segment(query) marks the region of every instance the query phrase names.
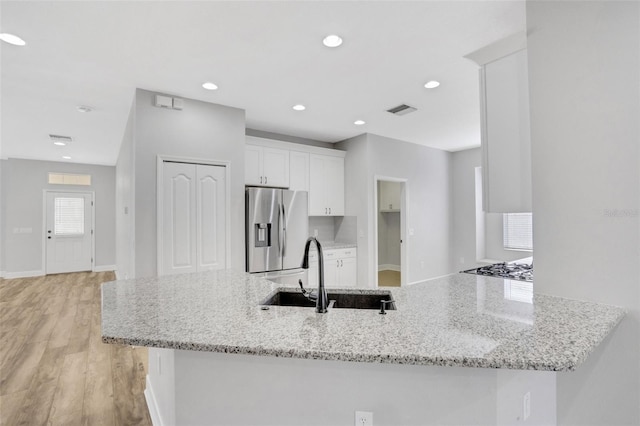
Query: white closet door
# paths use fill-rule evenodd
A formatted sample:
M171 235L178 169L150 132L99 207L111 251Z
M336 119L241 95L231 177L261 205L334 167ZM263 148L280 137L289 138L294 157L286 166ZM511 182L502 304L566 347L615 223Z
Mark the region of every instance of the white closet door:
M226 268L226 210L225 206L226 194L225 168L220 166L202 165L196 165L197 183L197 230L196 234L197 242L197 268L200 271Z
M162 273L166 275L191 272L197 272L196 251L196 222L197 218L196 193L196 166L191 164L163 162L163 209L162 213L163 257L163 264Z

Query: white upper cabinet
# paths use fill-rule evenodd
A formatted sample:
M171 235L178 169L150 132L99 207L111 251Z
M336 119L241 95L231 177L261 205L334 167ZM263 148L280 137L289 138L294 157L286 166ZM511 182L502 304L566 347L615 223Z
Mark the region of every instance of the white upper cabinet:
M309 216L344 216L344 158L324 155L311 154L309 165Z
M255 186L280 187L289 188L289 151L281 149L251 145L247 144L245 150L245 184Z
M345 169L344 160L346 152L339 150L274 140L251 136L247 136L245 148L245 185L256 186L279 187L308 192L309 216L343 216L345 212Z
M466 56L480 64L482 148L483 160L483 211L496 213L531 212L531 153L526 35L517 34Z
M290 156L289 175L290 181L289 190L305 191L309 191L309 168L310 154L305 152L291 151Z
M397 182L385 181L380 181L379 183L380 187L379 192L379 212L396 212L400 211L401 189L401 184Z

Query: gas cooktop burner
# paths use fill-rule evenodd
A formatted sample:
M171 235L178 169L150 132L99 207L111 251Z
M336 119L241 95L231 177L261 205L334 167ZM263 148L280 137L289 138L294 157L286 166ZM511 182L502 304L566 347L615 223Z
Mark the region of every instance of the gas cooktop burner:
M531 282L533 281L533 264L504 263L504 262L463 271L461 272L472 274L505 278Z

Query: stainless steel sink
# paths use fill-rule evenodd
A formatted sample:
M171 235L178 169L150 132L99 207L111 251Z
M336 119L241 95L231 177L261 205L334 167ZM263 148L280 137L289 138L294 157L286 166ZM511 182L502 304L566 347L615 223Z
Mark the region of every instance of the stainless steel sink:
M328 290L327 293L329 302L331 307L339 309L381 309L381 301L385 301L385 310L395 310L396 308L391 292L386 290L373 290L369 291L365 294L352 290ZM315 302L308 300L298 289L280 289L267 297L261 304L265 306L286 306L309 307L316 307Z

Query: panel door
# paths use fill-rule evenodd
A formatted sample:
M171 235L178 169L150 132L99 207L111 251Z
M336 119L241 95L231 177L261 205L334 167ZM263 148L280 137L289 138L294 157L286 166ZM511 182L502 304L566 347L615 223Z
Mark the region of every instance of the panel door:
M197 271L222 269L226 268L226 176L224 167L208 165L196 165L196 208L197 214L196 237Z
M310 155L309 166L310 171L309 184L309 216L324 216L328 214L327 197L326 193L327 187L326 176L324 170L325 165L324 156L316 155Z
M263 184L270 187L274 187L289 188L289 151L280 149L268 148L264 147L263 150Z
M263 163L263 152L261 147L250 145L245 145L245 185L262 185L263 175L262 165Z
M93 198L92 193L79 193L47 192L46 197L46 261L45 266L46 274L63 273L92 270L93 220L92 204Z
M345 202L344 197L344 158L338 157L326 157L324 161L325 165L326 183L327 187L326 191L328 214L332 216L344 216L344 206Z
M163 162L163 180L162 233L163 237L162 244L163 259L162 272L165 275L192 272L197 272L197 247L196 230L197 224L196 185L196 167L192 164Z

